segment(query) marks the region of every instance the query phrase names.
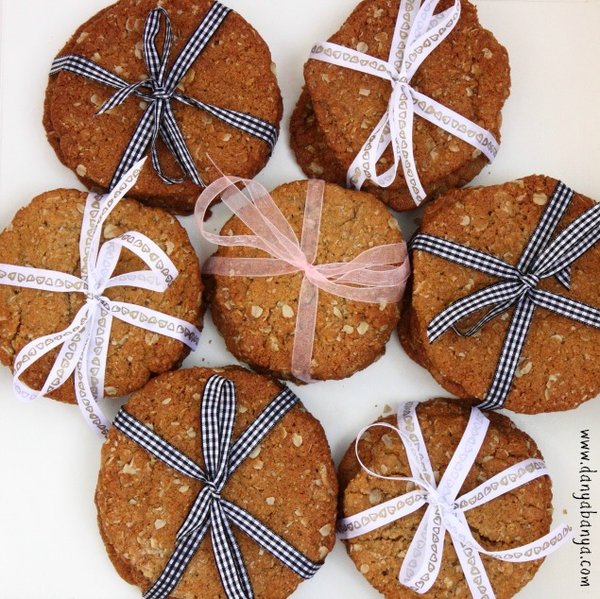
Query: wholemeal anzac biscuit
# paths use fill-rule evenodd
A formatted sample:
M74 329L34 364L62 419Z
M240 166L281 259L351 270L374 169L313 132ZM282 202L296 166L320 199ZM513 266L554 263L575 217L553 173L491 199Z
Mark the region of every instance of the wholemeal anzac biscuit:
M501 110L509 93L510 75L507 53L490 32L482 28L478 20L476 8L467 1L463 0L461 16L454 30L421 66L411 81L411 86L486 129L500 140ZM389 81L346 68L310 59L304 69L306 84L313 105L317 123L326 146L342 169L347 170L387 109L392 88ZM417 116L414 123L414 153L420 179L427 193L433 196L455 185L462 185L474 178L488 161L477 149ZM400 0L365 0L360 3L341 28L329 41L358 50L384 60L388 60ZM414 208L414 201L407 190L401 168L387 192L388 202L397 211ZM379 162L378 173L388 169L394 162L390 147ZM443 0L437 10L444 10L452 4L451 0ZM369 182L364 188L370 192L373 184Z
M143 206L134 200L123 199L113 210L103 227L102 242L132 230L141 232L158 244L178 268L179 274L164 293L126 286L112 287L103 292L108 298L147 307L179 318L200 327L202 319L201 299L202 284L197 257L186 233L175 217L161 209ZM87 193L75 190L60 189L39 195L27 206L19 210L11 223L0 235L0 263L33 267L80 275L79 242ZM86 300L84 293L55 293L40 290L0 285L0 361L11 368L16 356L25 345L34 339L60 331L69 326ZM111 330L104 391L107 396L121 396L140 388L154 375L177 367L189 353L187 346L176 340L141 329L114 318ZM33 389L41 388L57 356L58 350L54 350L29 367L21 379ZM128 250L123 250L114 275L148 269L141 260ZM75 403L73 377L49 396L57 400Z
M241 506L311 559L320 563L334 546L337 491L337 482L328 444L322 426L298 403L282 419L232 476L223 489L223 497ZM175 536L201 487L198 481L186 478L154 458L138 445L113 427L102 449L101 464L96 493L99 527L110 557L120 576L146 591L159 576L174 548ZM166 374L156 378L131 398L125 407L129 413L203 467L200 431L200 403L205 382L215 373L236 383L237 409L233 434L234 441L255 420L259 413L282 389L275 380L235 367L214 370L195 368ZM234 527L234 531L256 596L267 599L280 599L290 595L302 579ZM209 533L189 564L181 581L170 595L171 599L226 599L216 568Z
M290 121L290 144L299 165L307 177L322 179L342 186L346 185L346 171L337 162L328 147L316 120L311 99L306 87L304 86Z
M407 353L427 368L441 385L460 397L484 398L495 371L514 308L489 322L472 337L462 337L449 330L433 343L429 343L426 329L431 320L452 302L475 292L495 281L492 277L420 251L413 253L413 278L406 299L400 336ZM505 407L510 410L527 413L535 413L571 409L600 393L600 331L546 310L536 308ZM516 265L557 185L557 181L549 177L531 176L524 179L497 186L452 191L441 197L425 210L420 232L445 238L494 255L511 264ZM554 278L542 280L539 287L594 306L600 306L600 290L594 282L600 269L600 248L594 247L574 263L571 273L571 290L567 290ZM559 227L559 231L595 203L590 199L576 193Z
M304 87L290 122L290 142L298 163L307 177L320 179L343 186L346 186L346 171L337 161L327 146L326 142L319 128L308 92ZM381 188L371 184L367 190L395 210L399 208L395 202L396 192Z
M302 273L270 277L248 277L206 276L208 298L214 323L225 339L227 347L236 357L256 369L284 379L296 380L291 371L292 354ZM310 375L313 379L324 380L344 378L368 366L384 353L386 344L398 320L399 310L396 304L386 305L352 301L320 291ZM316 264L348 262L371 247L402 242L398 223L386 207L369 194L344 189L336 185L326 184ZM271 195L300 240L308 182L299 181L277 187ZM265 257L264 251L244 247L220 247L215 255L227 257ZM221 234L247 234L248 230L237 217L232 217L222 228Z
M388 599L416 598L422 596L440 598L466 598L471 596L450 537L446 534L440 573L432 589L423 596L398 583L398 575L402 562L425 511L424 507L417 511L384 527L345 542L349 555L366 579ZM551 523L552 503L551 481L546 475L465 513L468 522L475 539L488 550L510 549L536 540L549 532ZM488 413L491 423L480 451L460 491L459 496L473 489L509 467L529 458L541 458L540 452L531 438L520 430L505 416L495 413ZM420 404L416 409L437 484L443 475L467 425L471 407L456 400L436 399ZM363 471L356 457L354 442L346 453L339 467L341 517L349 516L399 496L415 488L411 483L376 479ZM375 427L367 432L359 443L359 454L364 464L373 471L388 476L412 476L404 447L397 435L382 427ZM482 560L497 597L501 599L512 597L533 578L543 560L520 563L504 562L482 555ZM387 417L380 421L395 425L396 417Z
M50 78L46 94L44 122L48 138L61 161L75 172L86 186L106 188L145 108L145 103L133 94L124 103L102 115L95 114L115 90L74 74L61 72ZM282 102L268 47L256 31L236 12L228 15L210 43L188 71L177 89L188 96L216 106L248 113L278 126L282 113ZM79 28L58 55L73 53L84 56L129 81L135 82L147 76L142 47L143 30L148 12L160 4L168 12L173 27L174 39L169 61L170 66L212 4L212 0L122 0L98 13ZM208 184L220 175L209 159L214 160L224 172L232 172L251 179L267 162L270 150L266 143L215 118L202 110L171 101L175 116L203 180ZM130 195L142 201L182 213L190 213L199 191L190 180L171 185L164 183L148 163ZM179 178L181 171L163 143L159 142L159 158L168 176Z

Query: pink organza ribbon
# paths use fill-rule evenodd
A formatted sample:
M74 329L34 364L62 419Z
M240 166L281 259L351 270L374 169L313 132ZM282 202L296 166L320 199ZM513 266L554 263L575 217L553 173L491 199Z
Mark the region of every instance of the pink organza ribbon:
M196 222L202 236L211 243L231 247L252 247L266 252L270 257L258 258L229 258L213 256L204 265L203 272L214 275L229 276L264 277L304 273L298 303L291 370L294 377L304 382L312 382L310 374L317 314L319 289L348 300L372 303L395 303L401 299L410 270L405 242L374 247L364 252L349 262L325 264L315 264L318 245L325 182L308 180L302 235L300 243L286 219L264 187L255 181L234 177L222 177L207 187L198 199L195 210ZM219 196L231 211L252 231L253 235L237 235L225 236L213 234L204 229L204 219L209 206ZM246 192L241 192L235 184L242 184Z

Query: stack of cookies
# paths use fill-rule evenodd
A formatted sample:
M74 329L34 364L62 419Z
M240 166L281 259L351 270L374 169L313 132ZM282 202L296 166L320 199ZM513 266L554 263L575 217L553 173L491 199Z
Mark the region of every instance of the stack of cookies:
M291 121L291 143L299 164L308 177L316 177L343 185L347 184L348 170L387 109L393 89L389 80L312 58L304 67L305 86ZM422 64L410 81L412 88L455 112L491 133L497 141L500 137L501 111L510 89L510 72L507 52L490 33L480 25L475 7L467 0L461 0L459 21L449 35ZM427 196L435 196L448 189L461 186L472 180L488 162L486 156L469 144L417 115L412 133L416 167ZM388 62L401 0L365 0L359 4L339 30L328 41L361 52L359 53ZM401 211L415 208L415 200L408 188L401 168L389 187L381 188L368 179L363 189L372 193L392 208ZM387 170L395 161L389 146L378 162L378 173ZM442 0L436 9L436 14L452 6L452 0Z
M0 322L0 361L13 369L18 354L32 341L68 330L80 312L93 297L82 289L64 293L55 281L56 291L34 286L55 273L64 273L65 277L79 277L82 266L80 240L87 230L85 221L87 193L71 189L58 189L39 195L18 212L10 225L0 235ZM157 245L172 262L178 274L164 292L159 292L137 286L133 281L124 281L101 292L108 300L129 306L132 311L140 306L202 328L202 284L197 256L185 230L174 216L159 208L145 206L134 200L125 198L118 203L102 227L99 238L101 244L119 242L121 236L134 231ZM110 340L104 356L106 370L102 395L120 397L140 388L156 375L178 367L189 353L190 347L164 332L159 335L160 323L151 329L138 327L130 317L126 321L116 317L108 329L100 327ZM23 373L23 382L38 390L52 371L59 352L57 348L42 356ZM148 266L130 250L121 254L115 269L115 275L137 274ZM76 402L74 379L72 375L69 381L48 394L50 398L69 403ZM34 274L13 276L5 265L26 269Z
M169 100L175 124L179 128L191 159L204 183L208 183L219 176L214 162L224 171L252 178L265 166L273 147L262 139L215 116L220 108L261 119L266 128L271 128L273 144L282 114L282 102L268 46L252 26L233 11L226 13L221 24L212 33L203 50L192 63L183 68L173 96ZM44 124L48 138L61 162L76 173L85 186L108 189L119 162L145 112L161 99L159 84L153 82L154 90L151 95L148 88L138 89L117 106L98 114L119 83L103 84L66 68L59 68L50 78L46 93ZM90 60L94 65L87 64L86 72L98 65L130 85L150 80L145 29L150 13L157 5L155 0L121 0L97 14L79 28L60 52L58 59L74 55ZM163 139L159 139L156 148L157 163L153 167L148 163L130 196L179 213L190 213L201 188L188 177L184 180L181 165ZM209 11L216 12L220 6L210 0L166 0L160 3L162 17L170 20L173 38L169 54L160 46L159 58L166 60L165 87L177 57ZM208 109L192 105L186 98L205 104ZM160 38L168 26L161 23ZM165 178L155 172L158 164ZM162 138L164 126L162 122L160 132Z
M337 185L311 181L298 181L280 186L271 192L272 202L291 228L289 234L305 244L306 229L315 224L307 198L316 185L322 198L322 206L313 255L307 256L310 266L331 273L329 280L315 283L320 289L310 295L310 306L304 305L308 271L292 267L272 276L239 276L234 272L236 260L254 260L259 269L265 251L248 244L250 230L239 216L233 216L223 225L219 239L211 238L204 229L204 211L215 197L210 188L200 197L196 223L209 242L224 243L213 256L218 260L232 260L231 267L226 266L217 273L212 272L210 259L205 266L207 298L215 325L224 338L228 349L239 359L261 372L297 382L341 379L367 367L382 355L399 318L398 302L410 271L403 238L396 220L384 204L371 194L348 190ZM352 299L336 286L335 270L355 260L354 270L360 270L362 258L363 281L379 276L384 268L394 273L395 280L379 293L383 299ZM305 377L294 369L295 344L299 335L311 333L298 328L300 312L311 309L315 311L313 353L306 356ZM369 255L379 251L392 251L391 261L385 264L379 263L365 269Z
M206 443L201 437L207 425L200 416L210 381L220 377L234 386L237 406L231 441L232 452L267 407L289 392L274 380L236 367L215 369L195 368L166 374L156 378L128 401L103 447L95 499L100 531L110 558L119 574L129 583L137 585L145 592L156 582L177 545L183 542L177 533L204 485L184 475L158 460L144 447L139 445L119 423L134 420L155 433L194 463L207 464ZM320 423L297 400L265 436L250 446L251 452L230 477L222 492L222 502L235 504L278 534L318 567L334 546L337 493L337 481L328 443ZM290 596L303 579L275 556L274 548L267 550L236 527L233 542L237 543L256 598L283 599ZM195 599L232 596L222 590L221 568L217 569L214 545L208 532L190 560L175 589L167 596ZM155 590L151 597L165 597Z
M442 257L423 250L425 246L416 245L412 257L413 274L400 327L400 339L408 354L431 372L435 379L450 392L460 397L485 399L499 367L500 356L506 353L507 335L515 317L515 303L503 307L501 301L485 306L458 323L432 342L430 326L435 317L455 302L483 292L503 279L456 262L447 250ZM558 180L544 176L530 176L507 184L450 191L427 207L424 212L420 234L455 243L500 260L510 266L519 265L532 239L541 233L540 224L556 198ZM600 393L598 349L600 345L600 331L591 319L587 324L553 309L536 306L533 313L504 404L507 409L524 413L537 413L572 409ZM600 247L593 245L570 266L567 277L545 276L534 278L522 289L522 293L553 293L560 305L572 301L583 303L585 312L597 312L600 305L600 290L594 282L600 270ZM552 238L596 204L593 200L575 192L566 206ZM464 334L497 307L502 311L471 334ZM509 273L506 285L521 283Z
M485 436L474 434L472 407L455 400L435 399L417 404L409 413L406 404L400 406L398 418L389 416L374 423L348 449L339 466L340 498L340 519L338 527L351 560L368 582L387 598L400 599L419 596L436 598L462 597L514 597L535 575L550 547L564 542L568 529L563 526L549 534L552 518L552 484L549 476L523 476L528 470L542 472L541 455L533 439L519 429L505 415L486 413L489 424ZM445 506L429 530L423 530L423 521L428 515L421 506L418 510L410 508L424 499L428 510L435 510L435 493L457 477L459 482L446 500L453 502L452 506ZM412 575L424 585L419 588L403 586L399 580L399 571L419 570L415 560L407 565L408 555L415 537L423 543L410 557L424 557L428 568ZM462 547L455 545L457 532L451 523L453 510L460 514L473 537L484 549L478 564L472 542L465 540ZM513 559L506 554L528 543L537 545L526 559ZM419 454L408 453L418 442ZM473 581L477 581L479 594L473 593ZM459 470L468 453L468 465ZM510 485L521 478L521 486ZM448 532L452 528L452 544Z

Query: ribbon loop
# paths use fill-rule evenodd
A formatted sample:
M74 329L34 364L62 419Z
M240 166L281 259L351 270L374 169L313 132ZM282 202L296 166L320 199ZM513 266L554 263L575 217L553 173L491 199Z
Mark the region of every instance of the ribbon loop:
M229 453L235 415L235 406L236 402L235 387L231 381L219 377L206 387L201 408L202 441L203 451L208 479L215 496L219 495L228 477Z
M347 173L348 185L360 190L367 179L382 187L389 187L394 182L401 166L407 186L417 206L427 195L419 178L413 147L413 132L415 114L429 121L479 150L491 161L496 157L498 145L492 134L459 114L419 92L411 86L411 81L422 64L453 30L458 22L461 12L460 0L455 0L453 6L437 14L433 14L440 0L415 1L411 0L401 0L388 62L327 41L313 46L310 58L358 71L391 81L392 87L387 110L356 156ZM377 165L384 152L391 144L394 163L384 174L377 174Z
M540 539L521 547L497 551L488 551L478 543L470 529L465 512L499 497L548 473L542 460L532 459L515 464L479 486L459 497L460 489L469 473L482 446L489 426L489 420L479 409L473 408L465 431L439 484L435 483L428 453L418 421L415 403L405 403L398 408L398 428L384 422L378 422L360 432L355 445L357 458L362 469L371 476L387 480L414 482L421 490L411 491L361 512L338 521L338 537L345 539L352 539L388 525L414 512L425 504L427 508L407 551L399 573L399 582L420 594L428 592L434 585L441 567L445 533L449 533L471 593L473 597L493 599L495 596L481 559L481 554L504 561L523 562L538 559L556 550L571 537L570 526L561 525ZM363 434L372 427L386 427L396 432L404 446L411 470L411 477L381 475L371 471L362 461L358 452L358 443Z
M199 331L194 325L146 307L111 300L104 295L106 288L125 285L163 293L179 274L175 265L156 243L141 233L131 231L100 246L100 241L103 225L113 209L135 183L143 165L143 160L134 165L107 196L89 194L85 205L79 245L81 279L67 273L34 268L0 264L0 284L63 292L77 292L85 295L85 302L66 329L31 341L15 357L13 385L16 395L24 400L31 401L52 392L67 382L72 374L75 378L75 393L78 405L89 425L99 434L106 435L111 425L98 406L105 394L104 379L113 316L137 327L171 337L195 349L199 340ZM26 370L48 353L60 347L60 351L41 389L37 391L30 388L20 380ZM131 250L148 266L150 270L127 273L111 278L123 248Z
M226 596L231 599L251 599L254 595L241 552L232 530L234 524L253 540L301 577L307 579L314 575L321 564L312 561L241 507L223 498L220 493L231 476L239 466L299 400L287 387L267 405L252 424L242 434L236 442L232 444L232 433L236 410L236 395L234 382L215 374L206 382L200 407L201 419L202 452L206 468L206 473L196 463L122 408L116 418L113 426L169 467L204 484L194 501L176 536L175 548L161 574L144 597L148 599L166 599L181 580L189 563L210 529L215 562Z
M377 303L394 303L400 301L410 270L405 243L391 244L368 249L348 263L314 264L317 251L325 185L322 181L309 180L304 212L302 239L298 240L292 228L265 188L257 182L236 177L223 177L208 186L200 196L195 209L196 222L201 234L207 241L229 247L246 246L266 251L270 258L237 258L211 257L204 265L203 272L223 276L266 276L302 273L303 277L298 303L298 310L292 354L292 374L304 382L311 382L310 366L314 342L319 289L353 301ZM212 202L219 196L228 207L251 231L253 235L216 235L205 230L205 217ZM243 185L246 193L239 190L237 184Z
M491 383L481 408L498 409L503 407L512 386L518 363L536 307L540 307L585 325L600 329L600 309L558 294L540 289L538 284L544 279L554 277L569 290L570 286L570 269L573 263L600 241L600 205L595 205L572 222L553 239L557 228L575 193L563 183L559 182L540 220L522 253L516 268L496 257L442 238L426 234L417 234L410 243L411 251L423 251L500 279L501 280L453 302L431 320L426 331L431 344L451 328L459 335L471 336L492 320L514 306L515 310L498 361ZM492 307L478 322L466 331L459 330L456 324L488 307Z
M99 116L123 103L127 99L138 90L147 86L149 81L145 80L137 83L130 84L119 89L103 104L96 114ZM144 99L149 102L153 101L152 96L144 96Z
M145 24L143 41L144 45L144 57L154 94L159 90L157 88L162 87L164 79L165 72L173 40L171 23L167 12L163 7L158 7L150 11ZM156 40L161 28L161 21L164 21L165 35L163 46L162 57L159 52L156 44ZM172 93L167 93L166 98L170 97Z

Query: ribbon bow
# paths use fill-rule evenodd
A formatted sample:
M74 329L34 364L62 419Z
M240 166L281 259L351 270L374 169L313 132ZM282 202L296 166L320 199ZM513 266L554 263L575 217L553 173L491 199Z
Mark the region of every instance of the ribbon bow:
M320 181L309 180L304 215L302 237L299 243L294 231L267 191L258 182L234 177L224 177L209 185L200 196L195 209L196 221L201 233L209 242L228 247L244 246L264 250L271 258L229 258L213 256L204 264L203 271L214 275L255 277L285 275L302 272L304 276L298 301L297 317L292 356L292 375L305 382L312 382L310 372L318 305L318 289L354 301L378 303L391 303L400 301L410 270L405 243L390 244L371 248L347 263L315 264L325 183ZM249 227L254 235L221 236L207 232L204 228L204 217L212 202L221 194L223 202ZM235 183L243 183L250 198L236 188Z
M473 408L464 434L440 482L437 486L430 460L417 417L415 403L406 403L398 410L398 428L384 422L376 423L362 430L356 441L356 455L363 469L370 475L381 479L411 482L419 488L338 522L338 536L343 539L351 539L380 528L411 514L423 506L427 507L404 559L399 574L399 582L420 594L428 592L434 584L440 572L445 534L449 533L472 596L479 599L494 599L494 593L481 558L482 554L502 561L523 562L540 559L553 552L571 537L571 527L561 525L540 539L518 548L489 552L477 542L470 529L465 513L548 473L543 460L529 459L514 465L458 498L458 493L475 461L486 435L490 422L480 410ZM358 443L366 431L374 427L385 427L397 433L405 448L412 476L408 477L385 476L377 474L366 467L359 456Z
M564 183L559 183L544 212L516 267L486 253L431 235L417 234L411 243L411 250L421 250L501 279L501 280L451 304L431 321L427 329L429 339L432 343L450 328L462 336L472 336L488 322L515 305L515 309L492 381L481 408L496 409L503 407L510 390L536 306L589 326L600 329L600 310L566 296L541 289L537 286L545 278L555 277L565 288L570 289L570 266L600 240L600 205L594 206L570 224L552 241L553 236L574 194ZM463 319L487 307L492 307L476 324L466 331L459 330L457 324Z
M106 435L111 424L97 405L104 395L104 379L113 317L131 325L176 339L194 350L199 340L199 331L194 325L146 307L110 299L103 294L106 289L124 285L163 293L178 275L177 268L155 242L139 232L130 231L99 246L103 224L118 203L135 183L143 166L145 158L128 171L108 196L89 194L85 206L79 245L81 277L51 270L6 264L0 264L0 285L16 286L55 292L85 294L86 301L76 314L71 324L64 330L41 337L30 342L19 352L14 361L14 391L20 399L30 401L48 394L62 386L73 373L75 377L75 392L78 404L88 424L98 433ZM19 380L25 371L46 354L61 346L60 351L41 389L37 392ZM150 269L127 273L112 277L123 247L135 253Z
M160 576L145 595L145 599L166 599L181 579L188 565L210 528L214 558L227 599L252 599L254 595L249 577L231 525L236 526L300 577L307 579L313 576L322 565L312 561L242 508L222 497L221 492L229 479L237 469L299 399L287 388L274 398L236 442L231 442L236 409L235 383L215 374L208 380L204 389L201 407L201 432L203 456L206 467L205 472L192 460L122 409L118 413L114 423L115 428L133 440L156 458L183 475L204 483L177 534L175 548Z
M160 136L186 176L199 186L205 186L175 118L171 104L172 100L201 109L224 122L264 141L273 149L278 136L277 128L260 118L241 112L217 107L189 97L179 92L176 88L194 62L207 46L231 10L215 1L176 59L170 71L166 70L173 39L171 25L167 11L162 8L153 9L147 16L143 37L144 56L148 73L147 79L131 84L110 71L79 55L71 54L56 58L52 65L50 76L64 70L117 89L99 110L99 115L123 103L130 95L134 94L144 99L148 105L118 164L109 187L110 190L128 169L141 159L150 143L153 167L163 181L169 184L181 183L184 179L171 179L163 173L159 160L156 143ZM158 52L156 40L160 30L161 18L165 21L165 35L162 56Z
M423 62L446 38L454 28L460 18L461 8L460 0L455 0L453 6L438 14L433 14L440 0L425 0L421 6L421 0L401 0L388 62L353 49L328 42L321 42L313 47L310 58L358 71L390 81L392 88L387 110L374 130L368 138L348 170L347 185L360 190L367 179L382 187L389 187L394 181L401 164L406 184L417 206L424 200L427 194L422 185L417 170L413 146L413 130L415 114L457 137L484 153L491 163L498 152L498 143L489 132L459 114L418 91L411 85L411 81ZM377 174L377 164L391 143L395 163L382 175Z

